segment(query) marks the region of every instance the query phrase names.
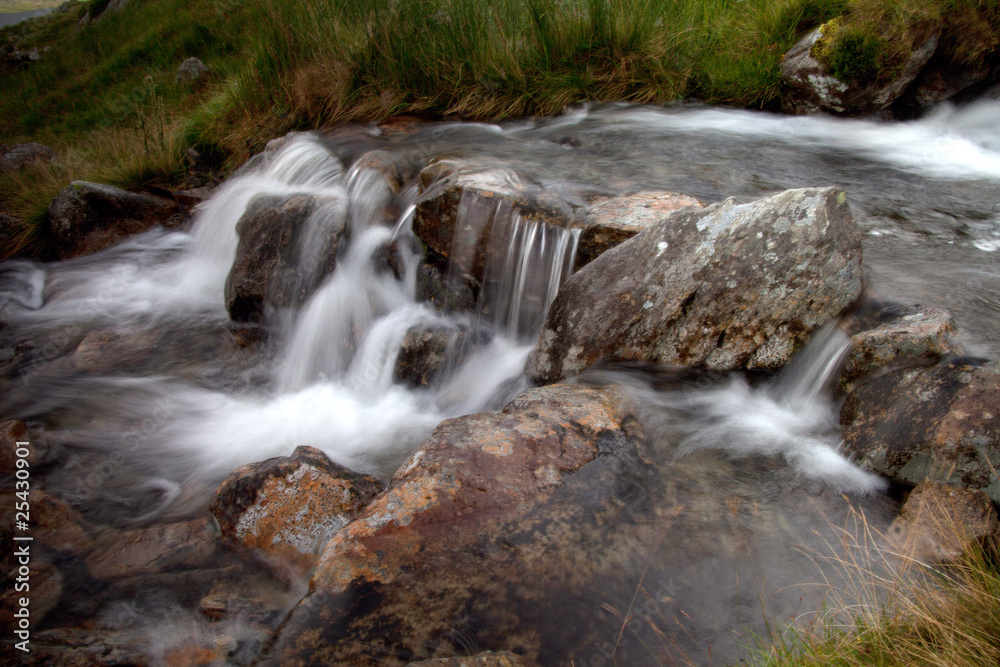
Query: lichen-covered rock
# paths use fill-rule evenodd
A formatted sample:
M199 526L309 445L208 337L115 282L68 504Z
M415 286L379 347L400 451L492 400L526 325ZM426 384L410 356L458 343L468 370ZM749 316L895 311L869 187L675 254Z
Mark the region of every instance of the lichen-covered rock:
M318 449L303 446L297 448L291 457L279 457L237 468L220 486L211 505L211 510L218 520L224 536L265 552L287 557L297 564L309 566L329 540L368 505L382 489L382 484L372 477L356 474L334 463Z
M149 229L158 224L168 227L176 227L187 221L187 216L176 201L148 194L129 192L113 186L83 181L75 181L54 198L47 211L53 247L60 260L93 253L106 248L129 236Z
M903 365L930 365L944 358L961 354L961 347L951 339L956 325L950 314L933 307L898 306L886 310L873 327L857 332L852 337L852 348L846 359L840 376L841 390L845 393L852 391L859 380L875 372L886 372Z
M661 219L667 214L684 207L703 207L702 203L696 199L682 194L657 191L643 191L632 194L610 197L597 197L592 200L585 214L585 226L579 239L577 254L577 268L587 264L609 249L634 236Z
M969 546L975 542L981 543L1000 534L1000 522L988 496L983 492L956 488L929 481L920 484L911 492L899 515L887 531L887 535L898 553L923 563L940 564L957 560Z
M337 248L346 225L346 203L340 198L303 195L261 196L253 200L236 226L239 242L235 258L225 285L225 301L227 310L233 320L243 322L260 320L268 308L298 306L316 289L324 277L335 269Z
M905 64L890 82L878 84L854 84L842 81L828 72L815 56L815 50L829 24L824 24L806 35L784 55L781 65L782 80L790 91L785 102L785 110L792 113L814 113L822 111L847 115L864 115L884 109L894 102L913 81L930 59L937 47L939 35L935 33L913 51Z
M608 251L574 275L562 287L550 309L526 371L535 382L547 383L578 373L603 357L647 361L676 366L702 366L714 369L754 368L775 369L784 364L812 330L835 317L860 295L861 244L844 192L828 188L793 190L743 205L731 199L703 209L685 209L665 217L642 233Z
M193 521L154 525L147 528L108 533L98 537L94 547L85 560L90 575L98 579L112 579L164 572L180 569L192 569L206 566L212 562L221 547L218 532L208 518L201 518Z
M479 643L474 631L467 636L459 619L473 617L493 627L489 644L473 650L511 650L523 655L537 649L538 637L503 608L505 596L512 590L496 572L507 572L508 562L527 562L528 571L552 572L553 563L541 564L547 554L558 560L560 549L555 533L571 530L576 512L588 517L600 512L586 507L611 483L621 463L615 454L630 447L638 436L629 400L615 388L598 389L572 385L558 385L527 391L499 412L480 413L445 421L396 473L388 489L326 546L310 585L311 592L292 613L270 658L278 665L301 659L326 664L364 664L375 656L392 656L400 662L466 654ZM559 576L581 583L594 575L588 565L559 569ZM592 465L598 466L570 489L568 485Z
M878 473L915 484L929 480L960 488L985 491L994 502L1000 502L1000 484L995 473L1000 467L1000 364L958 359L927 368L896 371L861 385L847 396L841 414L845 449L856 457L859 464Z

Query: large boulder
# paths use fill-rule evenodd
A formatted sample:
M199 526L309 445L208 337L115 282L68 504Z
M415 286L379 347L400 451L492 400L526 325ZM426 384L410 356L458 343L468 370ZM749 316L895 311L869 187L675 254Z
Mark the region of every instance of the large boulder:
M844 445L860 465L886 476L915 484L928 480L960 488L985 491L994 502L1000 502L1000 484L996 472L1000 467L1000 364L971 359L954 359L931 367L896 371L861 385L848 395L841 410Z
M260 196L252 201L236 226L239 241L235 258L225 285L225 303L233 321L256 321L261 319L270 308L294 307L301 304L335 268L337 248L346 225L346 204L341 198L297 194L288 196Z
M637 236L608 251L566 281L552 305L526 370L533 381L547 383L578 373L603 357L648 361L675 366L702 366L713 369L755 368L772 369L782 366L812 330L835 317L860 295L861 239L842 191L830 188L793 190L744 205L731 199L703 209L684 209L666 217Z
M176 201L148 194L129 192L113 186L83 181L75 181L54 198L47 210L53 248L60 260L93 253L115 244L128 236L147 230L156 225L176 228L187 220L186 213Z
M295 564L306 566L313 564L320 551L335 534L363 510L384 486L374 478L354 473L334 463L323 453L315 448L302 446L296 449L291 457L279 457L237 468L220 486L211 505L212 511L219 523L223 536L269 554L285 557Z
M559 385L527 391L500 412L481 413L444 421L396 474L387 490L327 545L310 584L310 593L293 611L270 658L278 665L302 660L328 664L366 664L377 656L394 656L400 665L412 660L460 655L489 649L531 653L539 639L531 623L521 624L510 611L506 597L515 593L504 581L512 562L534 562L536 584L548 579L543 570L579 584L592 578L596 563L564 567L540 564L546 557L574 559L558 547L560 536L574 524L574 516L610 516L596 507L606 500L604 488L621 464L616 454L633 446L637 433L629 402L618 390ZM496 625L486 646L475 625ZM569 483L594 463L598 467L574 485ZM474 626L463 628L469 617L476 618Z
M794 113L809 113L826 112L853 116L869 114L884 109L893 103L914 80L933 55L937 47L939 35L935 33L911 52L909 58L892 79L886 82L857 82L843 81L830 73L817 57L817 50L822 47L826 31L834 32L830 22L812 31L802 38L783 58L781 65L782 79L790 92L785 101L785 110Z

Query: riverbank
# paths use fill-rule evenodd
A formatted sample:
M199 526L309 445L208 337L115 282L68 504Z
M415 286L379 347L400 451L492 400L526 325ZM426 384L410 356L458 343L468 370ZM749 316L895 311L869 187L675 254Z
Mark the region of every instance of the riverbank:
M49 200L71 179L103 180L128 188L179 185L184 177L187 148L194 147L219 173L226 173L263 148L268 140L292 129L316 128L342 122L368 122L402 114L491 119L554 114L577 102L622 101L659 104L692 97L711 104L775 110L782 105L781 58L805 32L833 18L841 17L822 50L830 67L852 80L883 78L931 26L943 26L940 49L948 63L995 61L1000 9L972 1L871 2L847 3L842 0L725 1L598 0L578 5L503 2L486 9L468 0L447 0L430 12L423 2L308 4L280 0L239 4L185 0L130 5L100 1L67 6L65 10L0 32L0 40L17 49L38 48L45 56L26 66L9 66L0 80L0 139L4 144L35 140L55 147L62 159L39 173L0 176L0 210L26 223L1 254L45 256L46 240L36 232ZM203 60L209 72L195 83L181 83L176 75L179 64L191 56Z

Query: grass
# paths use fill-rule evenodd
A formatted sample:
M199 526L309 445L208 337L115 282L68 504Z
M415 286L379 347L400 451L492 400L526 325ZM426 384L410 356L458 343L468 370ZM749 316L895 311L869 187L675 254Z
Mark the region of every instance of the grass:
M886 667L994 667L1000 663L1000 554L993 539L982 542L972 540L957 561L935 568L907 554L906 548L895 552L885 546L886 540L864 528L861 540L842 550L837 562L852 583L848 589L833 590L830 605L821 619L791 627L758 641L761 647L752 663L760 667L857 667L875 665ZM961 535L961 529L952 525L947 530Z
M935 20L945 24L941 48L956 62L977 62L997 52L1000 29L999 0L503 0L487 4L473 0L259 0L165 0L137 3L78 30L77 24L86 12L96 17L107 0L94 0L0 31L0 41L20 49L53 47L37 63L0 72L0 142L40 141L56 149L78 178L104 177L114 184L176 186L183 170L181 147L191 146L216 159L219 170L230 170L282 132L350 121L371 122L397 113L496 119L557 113L567 105L588 101L626 101L657 104L692 97L714 104L769 109L780 106L780 58L805 31L839 16L825 53L846 77L867 78L894 68ZM36 222L45 218L42 203L54 190L41 174L42 191L24 200L22 186L0 187L0 210ZM129 155L140 155L145 167L131 159L121 169L104 161L106 152L92 147L109 134L133 137ZM212 71L207 80L191 88L175 81L177 66L189 56L201 58Z

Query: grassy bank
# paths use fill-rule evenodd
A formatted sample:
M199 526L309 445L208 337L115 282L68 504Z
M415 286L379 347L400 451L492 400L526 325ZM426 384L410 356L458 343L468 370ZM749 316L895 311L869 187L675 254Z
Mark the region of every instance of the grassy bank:
M852 583L848 590L832 590L822 617L809 623L775 628L773 635L760 641L761 647L752 663L757 667L863 667L874 665L885 667L992 667L1000 663L1000 553L994 540L982 544L973 540L960 559L948 565L933 567L912 558L880 549L851 547L835 559ZM875 542L886 544L882 537L867 536ZM953 527L955 534L961 534L961 528Z
M996 0L503 0L486 4L470 0L331 0L305 3L291 0L159 0L129 4L125 10L78 28L82 15L98 16L108 0L94 0L0 32L0 41L22 49L52 47L38 63L4 70L0 80L0 142L39 141L54 146L64 158L56 171L0 177L0 210L24 220L32 230L44 216L44 205L69 178L97 178L128 187L177 185L184 172L184 149L195 145L224 171L243 161L278 133L347 121L369 121L404 113L492 118L556 113L569 103L615 100L657 104L692 96L710 103L753 108L776 108L781 100L779 59L807 29L840 16L824 53L854 79L890 69L901 53L934 23L946 25L944 44L957 62L995 51L1000 28ZM195 55L212 69L207 80L195 86L179 84L174 76L179 63ZM0 256L19 250L9 245Z

